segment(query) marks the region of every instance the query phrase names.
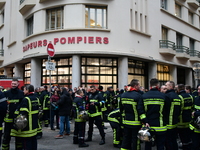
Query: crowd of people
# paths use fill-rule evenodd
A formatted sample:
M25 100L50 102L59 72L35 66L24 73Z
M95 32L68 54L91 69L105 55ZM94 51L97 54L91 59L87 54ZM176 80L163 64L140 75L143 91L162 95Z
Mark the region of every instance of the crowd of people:
M93 131L93 126L96 125L99 131L100 138L99 145L106 144L106 128L103 122L109 122L113 130L113 146L122 150L137 150L141 149L141 143L142 139L137 132L144 130L150 133L143 136L148 136L149 141L145 141L145 150L150 150L155 144L158 150L177 150L180 148L184 150L200 150L200 84L195 91L190 86L182 84L175 85L174 81L167 81L165 85L160 85L158 79L154 78L150 80L150 89L148 90L140 86L139 80L134 79L127 85L123 89L114 91L113 87L108 87L105 92L102 86L97 87L93 85L88 88L76 87L73 90L66 87L53 86L50 88L43 86L36 88L32 85L27 85L20 89L18 88L19 84L18 79L12 79L11 88L6 91L0 91L0 140L0 145L3 150L9 150L11 137L15 137L16 150L37 150L37 140L43 137L42 127L48 127L52 130L59 129L59 134L54 137L59 140L65 135L70 135L70 119L74 120L73 144L77 144L80 147L88 147L88 142L92 141ZM86 123L90 126L86 134ZM177 143L180 139L181 146ZM2 136L2 130L4 130L3 139Z

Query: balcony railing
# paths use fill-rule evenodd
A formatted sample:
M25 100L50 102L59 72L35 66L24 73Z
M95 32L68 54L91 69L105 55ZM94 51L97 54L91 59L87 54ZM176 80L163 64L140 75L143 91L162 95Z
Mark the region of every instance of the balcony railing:
M0 56L3 57L4 55L4 50L2 49L0 49Z
M19 9L20 13L23 15L32 8L36 5L36 0L20 0L20 4Z
M190 56L192 57L196 57L200 58L200 52L196 50L190 50Z
M174 50L175 47L175 43L168 40L159 40L160 48L169 48Z
M179 53L185 53L189 55L189 51L190 52L188 47L184 46L182 46L176 45L175 48L176 52Z

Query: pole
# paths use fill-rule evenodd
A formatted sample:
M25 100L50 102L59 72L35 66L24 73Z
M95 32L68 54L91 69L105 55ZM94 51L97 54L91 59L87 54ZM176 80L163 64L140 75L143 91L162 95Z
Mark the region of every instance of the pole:
M49 70L49 88L50 86L49 95L49 100L51 97L51 70ZM51 101L50 104L50 126L51 128L52 121L51 117L52 119L51 112L52 114L51 109ZM52 57L48 56L48 63L51 62L51 58Z

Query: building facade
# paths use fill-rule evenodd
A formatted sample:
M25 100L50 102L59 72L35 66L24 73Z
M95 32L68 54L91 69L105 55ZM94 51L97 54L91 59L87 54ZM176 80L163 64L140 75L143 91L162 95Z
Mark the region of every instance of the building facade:
M48 85L50 82L50 71L45 68L47 60L48 62L47 46L50 42L54 45L55 51L55 56L50 59L56 64L55 70L51 72L51 83L63 86L74 87L81 85L85 87L92 85L101 85L105 88L109 86L116 88L122 88L129 83L134 78L138 79L143 87L148 88L148 83L151 78L158 78L162 84L169 80L173 80L176 84L181 83L195 86L193 64L200 62L200 12L198 0L128 0L124 1L116 0L13 0L0 0L0 58L1 64L0 68L1 74L11 77L19 77L24 79L25 84L32 84L37 87L43 85Z

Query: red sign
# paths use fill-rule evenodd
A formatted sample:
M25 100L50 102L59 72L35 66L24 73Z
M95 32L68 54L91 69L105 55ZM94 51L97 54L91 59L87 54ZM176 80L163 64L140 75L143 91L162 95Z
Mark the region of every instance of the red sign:
M54 47L52 43L49 43L47 46L47 52L50 57L53 57L55 55L55 51Z

